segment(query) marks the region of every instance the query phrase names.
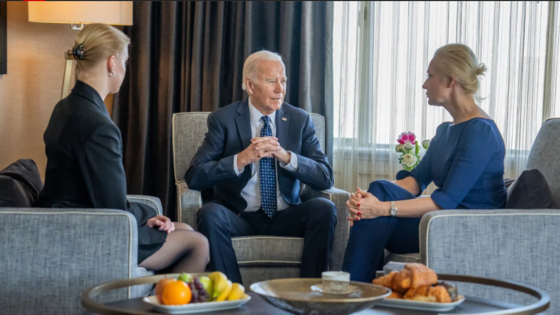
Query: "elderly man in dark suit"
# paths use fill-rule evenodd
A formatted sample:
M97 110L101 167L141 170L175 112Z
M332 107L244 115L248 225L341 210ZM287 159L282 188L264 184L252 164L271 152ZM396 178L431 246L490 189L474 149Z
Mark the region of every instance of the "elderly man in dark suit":
M302 202L299 196L301 182L317 190L330 189L333 184L333 172L326 157L321 151L312 120L308 113L283 101L286 89L286 77L284 63L278 54L263 50L248 56L243 69L243 89L247 91L249 98L243 101L238 101L217 110L208 116L208 131L200 148L193 158L184 179L190 188L198 190L213 187L213 201L206 203L199 211L197 217L199 231L208 238L210 245L210 269L224 272L231 281L241 283L241 276L230 237L254 235L266 235L304 237L304 245L301 270L301 277L320 277L321 273L328 269L328 259L333 246L336 218L335 205L327 199L317 198Z

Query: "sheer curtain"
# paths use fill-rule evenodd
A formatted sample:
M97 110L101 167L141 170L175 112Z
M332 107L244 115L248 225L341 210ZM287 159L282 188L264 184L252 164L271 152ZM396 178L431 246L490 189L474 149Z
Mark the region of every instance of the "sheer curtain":
M378 179L392 180L402 167L397 163L398 155L395 151L396 139L401 132L413 131L419 141L432 138L438 125L453 118L442 108L428 105L425 92L421 87L425 79L428 65L436 49L448 43L460 42L468 45L488 68L487 74L482 78L480 96L484 98L479 104L496 122L503 136L507 151L505 160L506 172L505 177L515 178L524 170L529 150L543 121L560 113L559 65L558 2L471 2L459 1L437 2L335 2L333 48L334 82L334 150L335 187L355 192L357 186L366 190L371 181ZM432 183L425 193L430 193L434 188Z

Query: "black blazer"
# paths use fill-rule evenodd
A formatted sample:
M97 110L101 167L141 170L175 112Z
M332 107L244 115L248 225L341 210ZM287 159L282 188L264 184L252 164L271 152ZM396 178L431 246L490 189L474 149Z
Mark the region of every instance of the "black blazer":
M71 93L57 104L54 109L44 136L46 148L47 162L44 187L40 195L37 205L43 207L56 207L121 209L133 213L139 226L138 233L139 245L151 245L165 242L167 233L145 225L148 219L154 216L154 212L143 204L129 203L127 199L126 180L122 159L122 140L120 130L111 119L103 101L98 93L90 85L78 80Z
M190 166L185 175L185 181L190 188L197 190L213 187L214 199L218 201L236 213L242 212L248 205L241 195L241 191L245 187L251 176L251 167L247 166L241 174L237 176L233 167L234 155L239 153L249 146L252 136L248 100L236 102L219 109L208 116L208 131L202 144L192 160ZM317 190L331 189L334 181L333 172L327 158L321 151L319 142L315 134L315 127L309 114L303 110L283 102L282 106L275 115L276 133L280 145L286 150L298 155L298 170L293 173L277 165L279 189L284 199L288 204L293 205L300 203L299 191L301 182Z

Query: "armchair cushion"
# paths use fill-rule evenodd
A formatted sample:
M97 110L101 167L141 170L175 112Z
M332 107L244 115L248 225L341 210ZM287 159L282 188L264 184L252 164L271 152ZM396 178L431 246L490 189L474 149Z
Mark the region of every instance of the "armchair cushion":
M245 237L236 237L232 238L232 242L239 265L254 266L267 266L290 265L299 266L301 263L303 247L303 238L297 237L252 236Z
M420 253L400 254L393 253L385 249L384 254L384 262L385 264L391 262L391 261L395 262L412 263L419 263L420 261Z
M507 196L506 209L550 209L554 208L554 201L551 189L550 188L544 175L537 169L523 171L519 178L513 182L507 191Z

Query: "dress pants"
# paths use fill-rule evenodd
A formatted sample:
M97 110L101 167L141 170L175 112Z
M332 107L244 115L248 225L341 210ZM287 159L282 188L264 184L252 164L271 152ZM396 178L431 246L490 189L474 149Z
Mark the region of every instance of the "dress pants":
M233 282L243 283L231 239L233 237L256 235L303 237L304 243L300 276L310 278L320 278L322 272L328 270L328 262L333 246L336 221L336 209L334 204L329 200L322 198L314 198L298 205L279 211L270 219L261 209L256 212L244 212L238 215L221 204L213 201L206 204L198 211L197 218L199 231L208 238L210 249L210 260L208 268L213 271L221 271Z
M371 283L374 278L377 270L382 270L384 265L384 249L386 248L393 253L401 254L412 253L418 253L419 249L419 225L421 218L404 218L388 216L378 217L378 218L355 221L353 226L350 231L349 239L344 258L342 269L350 273L352 281L359 281ZM391 201L412 199L416 198L415 196L403 188L395 184L385 180L379 180L371 183L369 187L368 191L375 196L381 201Z

